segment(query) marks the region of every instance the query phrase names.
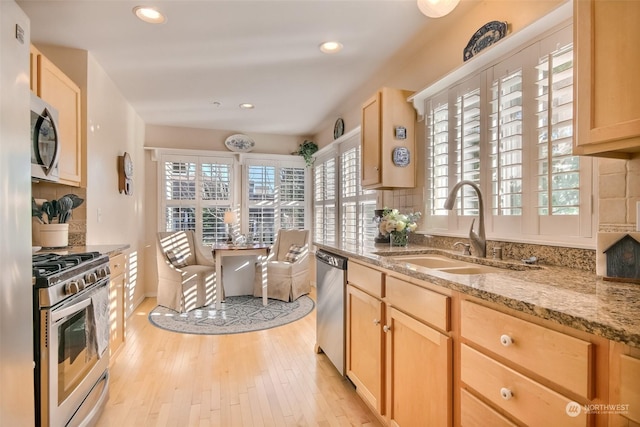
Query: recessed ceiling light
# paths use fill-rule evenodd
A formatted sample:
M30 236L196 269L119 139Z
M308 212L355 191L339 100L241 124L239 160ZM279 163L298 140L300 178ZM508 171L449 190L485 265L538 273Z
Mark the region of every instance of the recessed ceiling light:
M328 41L326 42L325 42L320 45L320 49L323 53L330 54L336 53L342 50L343 46L340 42L334 41Z
M255 105L250 103L242 103L238 106L242 109L251 109L255 108Z
M156 8L143 6L137 6L132 10L136 16L143 21L148 23L159 24L166 22L166 17L160 12Z

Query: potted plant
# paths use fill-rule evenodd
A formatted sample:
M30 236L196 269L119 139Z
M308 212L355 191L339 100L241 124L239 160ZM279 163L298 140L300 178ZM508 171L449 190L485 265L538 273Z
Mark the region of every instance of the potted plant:
M307 166L311 166L313 163L313 154L318 151L318 146L312 141L308 140L304 140L304 142L300 144L298 150L291 154L298 155L303 157Z
M44 247L64 247L68 246L68 230L69 226L68 222L71 216L71 211L81 205L85 200L73 194L68 194L57 200L43 201L39 206L32 197L32 216L36 218L38 222L34 228L34 240L40 245Z

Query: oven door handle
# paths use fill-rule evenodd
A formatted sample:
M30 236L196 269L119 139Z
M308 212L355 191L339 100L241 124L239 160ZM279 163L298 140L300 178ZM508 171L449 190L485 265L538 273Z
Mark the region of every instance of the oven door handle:
M55 310L51 312L51 319L53 323L68 316L74 314L87 307L91 304L92 300L90 296L89 297L77 303L65 308L59 310Z

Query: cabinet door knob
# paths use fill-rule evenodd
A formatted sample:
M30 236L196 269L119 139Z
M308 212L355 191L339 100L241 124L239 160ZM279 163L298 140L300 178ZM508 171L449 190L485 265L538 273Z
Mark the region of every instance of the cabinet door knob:
M386 333L391 331L391 327L387 325L384 325L383 327L383 331Z
M505 400L510 400L513 396L513 394L511 390L505 387L504 387L500 389L500 391L501 397Z
M374 325L378 325L380 324L380 320L378 319L374 319L373 322Z
M508 335L504 334L500 336L500 341L503 346L507 347L513 344L514 342L512 338Z

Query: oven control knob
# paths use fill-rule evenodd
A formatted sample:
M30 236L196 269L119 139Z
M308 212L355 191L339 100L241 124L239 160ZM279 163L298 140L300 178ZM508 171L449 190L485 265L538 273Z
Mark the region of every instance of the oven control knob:
M99 269L98 268L98 273L97 273L99 278L103 278L107 277L110 273L110 270L108 266L106 266Z
M72 295L78 293L80 290L78 283L79 282L71 281L65 285L65 294L68 295Z
M92 273L88 273L85 277L85 280L87 284L92 284L97 282L98 278L96 273L94 272L90 272Z
M81 278L76 281L78 282L76 282L79 289L80 290L81 290L85 289L86 283L84 278Z

